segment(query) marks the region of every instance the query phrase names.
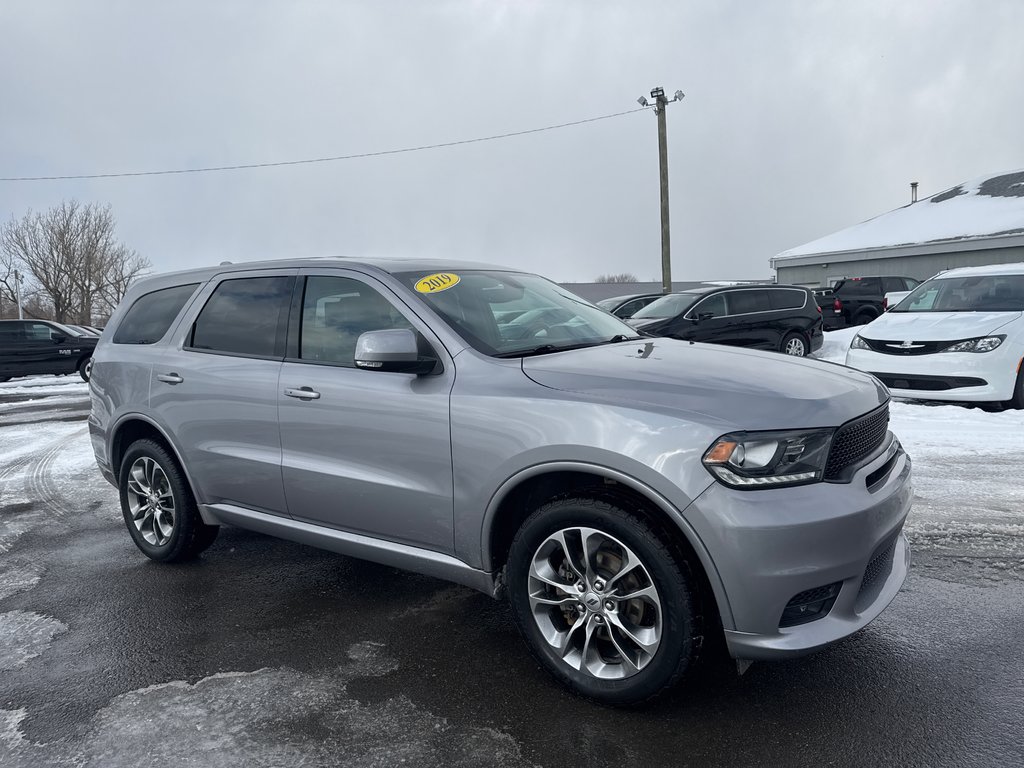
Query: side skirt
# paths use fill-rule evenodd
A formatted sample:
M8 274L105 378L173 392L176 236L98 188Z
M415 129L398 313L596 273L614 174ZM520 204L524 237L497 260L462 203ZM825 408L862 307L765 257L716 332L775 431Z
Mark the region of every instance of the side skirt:
M202 518L210 524L229 525L266 534L353 557L430 576L472 588L495 598L498 593L498 585L494 574L473 568L451 556L429 550L320 526L267 514L228 504L201 505Z

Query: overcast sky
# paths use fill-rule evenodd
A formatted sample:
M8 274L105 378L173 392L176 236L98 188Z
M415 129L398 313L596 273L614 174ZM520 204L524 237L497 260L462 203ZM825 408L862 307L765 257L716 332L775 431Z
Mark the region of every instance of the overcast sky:
M924 196L983 174L1024 168L1024 1L964 0L621 2L181 2L4 0L0 7L0 176L104 173L277 161L385 150L517 131L631 109L656 84L687 95L668 112L674 279L766 278L771 255L904 204L916 179ZM656 117L645 111L587 125L446 149L304 166L200 174L79 181L0 182L0 219L71 199L112 204L122 240L150 259L157 271L215 263L310 255L422 255L483 260L540 272L560 281L589 280L601 273L631 271L646 281L660 279L660 245Z

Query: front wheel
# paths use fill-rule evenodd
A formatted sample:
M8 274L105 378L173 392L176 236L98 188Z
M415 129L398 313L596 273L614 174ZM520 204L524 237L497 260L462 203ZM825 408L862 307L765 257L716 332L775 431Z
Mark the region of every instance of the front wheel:
M176 562L193 558L212 544L220 527L207 525L201 519L195 499L177 462L164 447L155 441L143 439L132 444L125 453L119 476L119 487L122 510L129 533L137 547L149 558L162 562Z
M522 526L512 544L509 555L507 586L515 620L533 654L554 677L574 691L608 704L629 705L649 700L676 683L695 661L704 636L694 579L685 560L674 553L665 537L640 516L609 502L587 498L559 499L538 509Z
M92 357L90 356L81 360L77 368L79 374L84 382L89 382L91 376L92 362Z
M783 340L781 346L781 350L784 354L803 357L808 354L807 343L802 335L795 333L789 333Z
M1004 407L1012 409L1024 409L1024 365L1018 373L1014 390L1014 394L1010 400L1004 402Z

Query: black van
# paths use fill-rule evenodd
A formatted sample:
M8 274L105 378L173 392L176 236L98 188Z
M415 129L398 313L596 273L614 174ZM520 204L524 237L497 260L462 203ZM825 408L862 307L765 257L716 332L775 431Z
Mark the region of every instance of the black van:
M821 312L810 290L799 286L778 285L703 287L666 295L640 310L626 322L647 335L665 336L686 340L756 348L800 356L805 356L821 347L823 340Z
M79 332L55 322L40 320L0 320L0 381L5 381L13 377L47 374L69 374L77 371L85 381L89 381L89 363L99 337Z

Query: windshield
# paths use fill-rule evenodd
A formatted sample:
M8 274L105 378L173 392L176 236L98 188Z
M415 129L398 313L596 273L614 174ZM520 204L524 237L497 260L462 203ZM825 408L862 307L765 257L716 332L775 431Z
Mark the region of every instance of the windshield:
M540 354L574 347L587 346L636 337L636 331L622 321L569 292L552 282L536 275L510 272L472 270L433 274L417 273L401 273L394 275L444 319L453 330L475 349L490 356L512 357L522 354Z
M973 312L1024 311L1024 275L980 275L934 279L919 285L894 308L891 312Z
M697 300L704 294L682 294L668 294L652 302L632 315L632 319L657 319L675 317L684 313Z

